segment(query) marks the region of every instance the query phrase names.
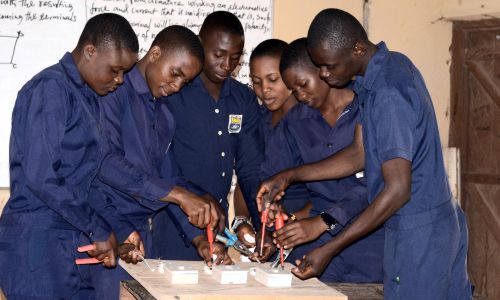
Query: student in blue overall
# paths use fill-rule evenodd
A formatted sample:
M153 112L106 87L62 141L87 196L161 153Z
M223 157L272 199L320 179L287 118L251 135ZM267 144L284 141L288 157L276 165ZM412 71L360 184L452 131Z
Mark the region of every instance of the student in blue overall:
M101 136L94 118L96 94L103 96L115 90L123 81L123 73L131 68L137 59L138 43L136 36L130 25L123 17L113 14L100 14L90 19L85 26L75 49L70 53L66 53L58 63L44 70L31 79L19 92L13 112L10 146L10 163L11 195L0 218L0 287L9 299L91 299L95 297L90 277L90 265L75 265L75 258L89 256L85 253L77 253L77 247L91 243L96 244L96 249L88 254L101 260L106 267L115 267L118 243L110 225L90 205L88 198L89 187L102 159Z
M168 196L171 201L179 203L186 201L190 204L204 204L205 200L179 186L180 179L170 176L173 172L166 167L163 178L160 176L162 164L175 130L175 120L166 105L167 96L178 92L184 84L193 79L201 70L204 59L203 49L197 36L187 28L178 25L167 27L158 33L148 52L125 77L123 86L117 91L100 100L100 124L110 140L115 152L123 153L123 157L137 177L147 176L157 190L150 193L158 193L158 197ZM99 207L109 205L116 207L117 216L106 216L117 235L118 241L135 244L137 250L147 257L151 254L151 240L148 221L155 211L165 207L167 203L160 201L149 201L145 199L138 199L97 179L94 183L90 198L94 206ZM120 281L132 278L119 266L111 270L96 268L93 272L97 299L119 299ZM208 240L204 239L197 244L198 251L206 261L210 260ZM185 225L189 224L186 216L180 209L179 222ZM128 257L121 257L136 264L138 259L135 251Z
M298 100L302 103L292 108L283 121L285 129L283 139L288 151L282 151L281 160L291 167L315 161L329 156L350 145L353 141L355 127L359 120L359 106L352 90L331 88L319 78L319 69L312 62L307 51L305 37L292 42L283 52L279 68L286 86L290 89ZM360 214L368 205L365 179L354 174L337 180L306 182L312 204L310 216L289 224L274 233L276 244L295 247L290 258L292 262L294 258L300 259L305 253L327 242ZM383 278L382 264L384 236L383 229L379 229L340 252L333 258L318 279L327 282L381 282Z
M291 166L288 159L281 159L292 155L285 152L290 150L284 138L284 128L282 120L286 115L298 102L282 80L279 70L279 66L281 54L288 44L280 39L270 39L262 42L253 50L249 60L252 85L254 91L263 104L261 107L260 136L263 140L262 144L263 148L264 158L261 168L261 179L265 179L274 174ZM288 213L292 213L294 217L300 219L308 216L311 205L309 201L309 194L304 184L296 184L287 189L286 199L282 199L284 207ZM266 261L275 253L276 247L272 242L271 231L266 231L266 240L263 249L263 256L256 256L261 261ZM260 245L261 234L257 234L257 244Z
M388 299L471 299L471 288L466 271L467 247L467 228L464 214L452 198L445 172L436 119L431 99L420 73L407 57L397 52L390 52L383 42L375 45L370 42L362 26L352 15L337 9L328 9L319 13L312 22L308 34L308 50L314 62L321 67L320 76L331 86L343 86L356 75L354 90L360 101L361 115L361 125L357 128L353 144L342 151L322 161L287 171L264 183L260 192L269 191L270 186L276 186L280 189L295 180L306 181L339 178L355 173L364 167L367 179L369 207L348 227L329 242L307 254L293 271L299 278L308 278L321 272L331 257L383 223L385 228L384 269L384 297Z
M196 188L198 194L207 194L217 199L226 212L228 210L227 195L231 186L231 180L234 168L254 225L258 226L259 216L254 199L260 180L259 176L261 159L258 131L259 107L254 93L246 86L231 78L231 74L237 66L243 53L244 39L243 27L236 16L228 12L216 11L207 16L202 25L199 34L205 52L205 63L201 74L191 83L185 86L180 93L171 96L168 105L174 116L177 125L171 148L174 157L184 178ZM153 255L161 258L195 260L198 255L183 230L176 225L168 215L168 211L165 210L155 216L153 224Z

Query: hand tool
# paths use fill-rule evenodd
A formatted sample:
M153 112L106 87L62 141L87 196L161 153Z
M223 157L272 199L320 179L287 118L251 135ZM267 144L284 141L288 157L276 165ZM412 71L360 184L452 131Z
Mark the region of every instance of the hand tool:
M275 229L278 230L284 227L284 219L282 214L281 212L277 214L275 222ZM280 245L280 261L282 269L283 271L284 269L284 250L283 245Z
M281 256L277 256L274 261L270 264L271 268L277 268L280 264L281 260ZM290 254L292 252L293 248L288 248L290 249L285 249L283 252L283 260L286 261L286 260Z
M210 251L210 260L213 264L213 250L214 234L211 228L210 223L207 227L207 238L209 243ZM210 269L212 268L211 266Z
M127 254L128 252L132 251L136 248L133 244L129 243L124 243L118 246L119 255ZM93 264L100 263L103 261L96 259L98 258L79 258L81 259L76 259L75 262L77 265L86 264ZM96 244L88 244L90 245L81 246L77 248L78 252L85 252L93 250L97 249L96 248Z
M232 233L228 228L225 228L224 231L225 236L218 234L216 236L216 240L222 243L227 247L231 247L233 248L242 254L246 256L251 256L253 253L240 241L238 239L237 235ZM260 261L256 258L254 258L256 261L260 263Z
M263 197L264 202L263 205L264 209L261 214L261 220L262 224L261 231L262 231L261 236L260 248L259 252L259 256L263 256L263 251L264 237L266 228L266 224L268 220L269 207L270 207L271 202L269 193L265 193Z

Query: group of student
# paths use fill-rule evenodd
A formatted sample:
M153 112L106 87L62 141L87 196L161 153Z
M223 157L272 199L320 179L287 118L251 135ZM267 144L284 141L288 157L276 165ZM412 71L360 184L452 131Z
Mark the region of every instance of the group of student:
M169 26L158 33L145 57L137 61L138 39L127 20L116 14L100 14L88 20L75 49L56 64L40 72L20 90L13 113L10 146L11 196L0 219L0 287L9 299L119 299L119 281L129 277L122 268L116 267L120 243L132 243L137 250L119 254L122 260L135 264L144 257L183 260L203 260L210 264L233 264L223 245L216 242L212 258L205 230L223 231L227 224L228 196L234 171L238 181L235 197L236 217L231 227L247 247L264 246L262 255L257 251L249 259L265 261L275 255L277 247L294 248L289 259L298 266L291 271L300 278L318 277L325 282L383 282L386 299L471 299L471 289L466 269L467 231L464 215L452 199L445 173L436 120L430 97L420 73L405 55L389 51L384 43L371 44L361 24L349 13L336 9L325 9L313 19L307 37L288 43L277 39L264 40L250 54L250 74L253 90L231 77L243 54L244 30L236 15L219 10L206 16L198 36L183 26ZM282 212L289 221L278 231L268 224L261 226L260 213L265 193L273 200L270 217ZM95 257L105 265L75 265L75 258ZM92 243L96 248L84 253L77 252L77 247Z

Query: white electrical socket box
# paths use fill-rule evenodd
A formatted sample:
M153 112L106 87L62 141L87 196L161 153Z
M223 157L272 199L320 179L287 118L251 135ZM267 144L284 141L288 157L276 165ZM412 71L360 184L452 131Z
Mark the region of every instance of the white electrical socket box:
M290 271L282 270L279 268L261 268L256 268L255 279L262 284L268 287L291 287L293 275Z

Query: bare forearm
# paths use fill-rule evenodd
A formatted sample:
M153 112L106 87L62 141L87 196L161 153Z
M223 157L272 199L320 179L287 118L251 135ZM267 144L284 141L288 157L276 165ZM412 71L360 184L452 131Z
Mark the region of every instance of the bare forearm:
M291 177L294 182L305 182L323 180L328 180L342 178L363 170L364 166L364 153L357 146L352 145L343 150L327 158L317 162L303 165L293 169Z
M357 220L344 230L336 237L331 246L336 249L343 249L353 242L368 234L384 223L402 207L406 203L409 198L392 195L386 191L382 191L371 205L359 216Z
M191 192L181 187L177 186L176 186L172 188L172 189L167 195L160 199L160 201L172 203L179 205L182 201L189 197L196 195Z
M411 194L411 162L398 158L385 163L382 168L384 176L384 189L377 196L371 205L349 226L326 245L334 251L339 251L353 242L368 234L385 222L409 201Z

